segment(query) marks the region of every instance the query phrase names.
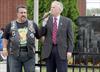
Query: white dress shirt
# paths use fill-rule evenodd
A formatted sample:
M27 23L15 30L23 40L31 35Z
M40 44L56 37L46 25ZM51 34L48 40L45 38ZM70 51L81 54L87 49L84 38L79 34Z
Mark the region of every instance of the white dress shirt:
M60 15L56 17L57 19L57 29L59 25L59 23ZM53 24L54 22L54 16L53 18Z

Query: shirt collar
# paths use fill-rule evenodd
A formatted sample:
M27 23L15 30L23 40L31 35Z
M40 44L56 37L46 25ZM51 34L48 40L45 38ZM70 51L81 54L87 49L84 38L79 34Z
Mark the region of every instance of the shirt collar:
M56 17L59 22L60 17L60 15ZM53 19L54 21L54 16Z

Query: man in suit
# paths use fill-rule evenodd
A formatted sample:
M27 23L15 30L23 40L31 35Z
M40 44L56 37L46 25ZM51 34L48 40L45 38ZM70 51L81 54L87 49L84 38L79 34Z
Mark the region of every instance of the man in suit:
M70 19L66 17L64 17L60 15L63 10L63 4L61 2L57 1L53 1L51 5L51 15L43 20L43 24L41 32L42 36L45 36L45 38L43 47L42 52L42 59L46 61L47 72L56 72L56 68L57 70L57 72L67 72L67 57L71 57L72 56L73 46L73 36L72 27L72 23ZM46 17L45 15L47 14L45 14L44 17Z

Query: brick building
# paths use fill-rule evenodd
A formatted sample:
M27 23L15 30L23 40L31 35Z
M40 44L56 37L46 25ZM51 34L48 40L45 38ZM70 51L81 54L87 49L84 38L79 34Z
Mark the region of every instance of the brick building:
M16 15L16 6L19 4L25 4L25 0L0 0L0 27L4 27L7 23L10 23L8 22L12 20L15 19Z
M15 9L17 5L22 4L26 4L26 1L25 3L26 0L0 0L0 28L3 27L8 23L10 22L8 21L14 20L16 16L16 9ZM78 0L78 7L80 15L81 16L85 15L86 9L86 0Z
M78 5L77 3L78 7L80 16L85 16L86 14L86 0L78 0Z

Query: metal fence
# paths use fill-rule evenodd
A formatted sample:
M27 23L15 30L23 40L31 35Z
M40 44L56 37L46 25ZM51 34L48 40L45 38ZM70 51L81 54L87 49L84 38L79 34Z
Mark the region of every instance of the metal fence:
M77 52L79 53L75 52L74 51L72 59L70 60L72 60L71 63L68 64L68 72L100 72L100 54L98 53L91 53ZM39 59L38 64L35 64L35 66L39 67L39 71L37 72L45 72L41 70L43 69L41 68L45 67L45 63L41 61L41 56L40 56L41 52L39 51L37 51L36 54L38 54L40 57L40 61ZM7 72L6 69L6 62L1 62L0 65L0 72Z
M72 63L70 64L68 64L68 69L71 69L69 70L71 71L68 70L68 72L95 72L100 72L100 55L99 57L100 54L98 53L90 53L78 52L80 53L74 52L73 55L72 59ZM41 56L38 64L35 65L39 67L40 67L40 72L42 72L42 67L45 67L45 64L41 62ZM40 53L38 50L36 53L40 54Z

